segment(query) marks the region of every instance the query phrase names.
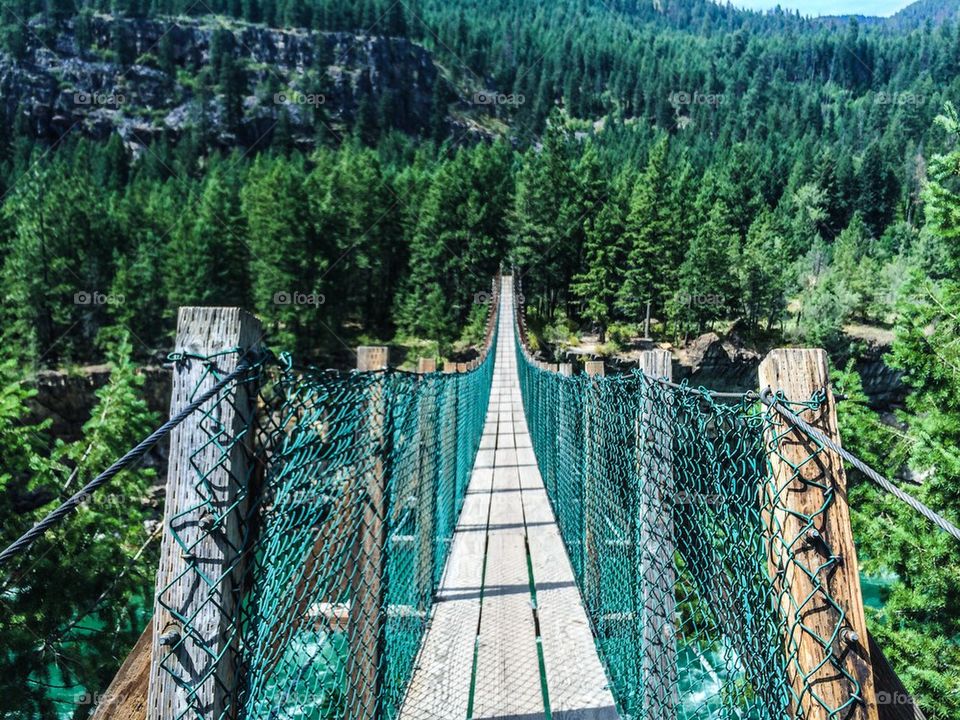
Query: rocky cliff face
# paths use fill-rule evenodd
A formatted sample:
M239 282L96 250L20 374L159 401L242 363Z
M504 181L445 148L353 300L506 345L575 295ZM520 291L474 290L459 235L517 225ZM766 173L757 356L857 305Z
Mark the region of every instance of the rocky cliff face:
M117 131L129 147L145 146L160 136L178 137L191 128L203 128L214 141L226 146L253 146L272 133L285 131L296 144L311 144L323 132L343 133L362 114L406 132L419 132L430 126L435 85L444 82L428 51L402 38L273 29L220 19L136 20L92 15L54 29L37 25L33 27L18 58L0 54L0 107L12 121L41 139L55 140L73 129L102 140ZM224 70L224 56L230 58L229 72ZM443 90L454 100L451 87Z

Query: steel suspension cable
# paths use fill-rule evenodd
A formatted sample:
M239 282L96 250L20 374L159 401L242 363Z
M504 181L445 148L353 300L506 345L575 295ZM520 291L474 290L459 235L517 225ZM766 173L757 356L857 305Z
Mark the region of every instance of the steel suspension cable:
M960 541L960 528L916 498L899 488L862 461L785 407L769 387L760 393L760 401L777 412L791 423L802 430L812 439L832 450L880 487L923 516L942 530Z
M219 381L212 387L159 427L72 496L15 541L0 554L0 566L27 549L47 531L58 524L73 512L96 491L111 481L114 477L140 459L154 446L193 413L210 400L215 397L226 387L240 378L253 367L253 363L243 359L234 371Z

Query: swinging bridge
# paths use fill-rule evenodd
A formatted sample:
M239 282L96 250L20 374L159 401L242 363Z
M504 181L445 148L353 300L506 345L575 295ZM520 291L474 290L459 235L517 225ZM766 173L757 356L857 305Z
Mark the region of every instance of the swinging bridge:
M170 433L170 461L153 619L107 692L94 717L144 720L305 719L394 720L845 719L923 718L867 631L846 497L846 482L825 352L775 349L761 364L758 383L765 393L721 394L672 382L670 353L646 350L632 372L607 376L602 362L587 362L583 370L539 361L529 348L513 276L494 280L485 348L475 360L442 368L424 358L415 374L391 369L386 347L360 347L354 373L304 369L262 350L258 320L234 308L181 308L170 422L127 455L137 458L162 435ZM81 502L69 501L0 557L21 551ZM120 469L125 459L84 489L89 495Z

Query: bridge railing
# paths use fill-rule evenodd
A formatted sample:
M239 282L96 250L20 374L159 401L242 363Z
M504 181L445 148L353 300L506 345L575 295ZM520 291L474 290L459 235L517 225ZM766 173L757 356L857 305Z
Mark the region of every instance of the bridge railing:
M491 384L496 339L496 302L492 303L486 347L478 359L437 370L434 360L422 360L417 374L388 369L387 348L360 348L355 373L296 368L286 358L254 358L248 374L224 388L172 437L165 524L157 586L147 716L149 720L306 717L380 720L395 717L413 667L480 441ZM225 309L193 308L181 310L173 410L229 369L246 347L257 348L258 328L253 318Z
M540 362L528 349L522 305L518 298L518 365L525 410L535 453L620 710L625 717L669 719L680 718L922 718L900 686L898 695L909 707L878 707L873 665L883 660L867 633L849 517L843 463L830 446L800 430L781 410L803 417L826 436L837 439L834 400L830 391L825 352L796 350L774 351L761 366L760 387L773 387L775 395L715 393L672 382L670 353L660 350L642 352L635 371L605 377L603 362L586 362L583 373L575 374L571 365Z

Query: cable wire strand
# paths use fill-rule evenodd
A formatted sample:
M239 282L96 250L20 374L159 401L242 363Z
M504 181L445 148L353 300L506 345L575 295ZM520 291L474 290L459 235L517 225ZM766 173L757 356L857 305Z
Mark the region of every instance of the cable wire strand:
M794 425L802 430L812 439L831 449L880 487L919 513L942 530L960 541L960 528L916 498L899 488L862 461L783 406L779 399L769 387L760 393L760 401L777 412Z
M141 458L154 446L187 418L228 386L250 371L254 365L244 358L235 370L225 377L158 428L72 496L15 541L0 554L0 565L6 564L13 558L27 549L47 531L58 524L73 512L97 490L111 481L115 476Z

